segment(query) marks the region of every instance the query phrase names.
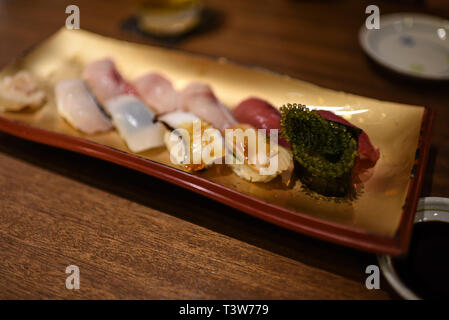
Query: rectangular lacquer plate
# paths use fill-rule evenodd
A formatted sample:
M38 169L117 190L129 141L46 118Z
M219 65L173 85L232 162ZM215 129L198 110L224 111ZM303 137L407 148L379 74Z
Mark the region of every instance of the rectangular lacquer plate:
M315 237L360 249L378 253L399 254L407 250L428 152L433 113L429 108L386 102L322 88L306 82L254 68L245 67L229 62L225 59L213 59L177 51L125 42L100 36L86 31L62 29L28 53L3 69L0 78L13 74L21 70L27 70L35 77L46 91L48 98L46 104L35 112L0 112L0 130L30 140L82 153L134 169L178 185L275 224ZM351 122L366 131L374 145L380 148L381 155L372 176L364 185L362 191L356 199L351 201L336 201L311 196L304 192L299 180L293 188L286 188L280 183L279 178L269 183L250 183L233 174L226 166L222 165L197 174L192 174L179 169L170 162L169 154L164 147L133 155L116 131L88 136L74 129L58 115L55 105L53 87L59 80L80 77L83 68L88 62L105 57L112 57L125 78L131 80L149 71L157 71L167 76L179 90L193 80L208 83L222 102L231 108L248 96L261 97L278 107L285 103L294 102L338 112Z

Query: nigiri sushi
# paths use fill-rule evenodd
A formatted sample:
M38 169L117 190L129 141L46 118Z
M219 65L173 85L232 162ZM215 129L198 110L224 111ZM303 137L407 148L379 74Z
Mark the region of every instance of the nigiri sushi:
M148 149L163 146L164 144L164 139L163 139L165 130L162 124L158 122L154 122L155 116L149 108L141 101L136 97L132 95L121 95L121 96L108 100L105 106L105 108L111 116L114 124L120 135L125 141L132 152L141 152Z
M73 126L81 131L89 134L106 131L112 128L112 122L100 109L96 102L90 93L85 83L80 79L75 79L73 80L67 80L59 82L55 88L56 102L58 113Z
M189 122L189 123L197 120L201 120L194 114L189 112L179 111L176 111L168 113L162 115L158 117L158 120L163 122L165 123L172 128L179 128L181 124L185 122Z
M105 105L108 100L125 94L136 95L137 93L133 86L124 79L118 71L113 61L109 57L104 59L98 60L88 64L84 70L82 77L87 83L89 87L101 105Z
M33 110L42 106L45 101L46 96L44 91L40 89L38 85L28 72L24 71L21 71L13 76L6 76L0 83L0 110L11 111L19 111L26 108Z
M374 146L371 142L366 132L362 130L362 131L358 137L358 150L357 148L358 156L354 165L353 174L356 175L375 166L380 157L380 153L379 148ZM359 128L343 118L329 111L323 110L317 110L317 113L327 120L343 124L343 125L359 129Z
M183 109L193 113L203 120L207 121L209 123L215 128L224 131L225 129L237 124L237 122L232 115L229 109L220 102L216 97L209 86L201 83L194 82L189 85L181 92Z
M251 182L269 182L279 175L283 175L286 185L293 171L293 156L289 150L277 144L274 140L277 136L273 136L273 140L267 137L264 132L246 124L239 124L226 129L225 138L226 147L227 151L226 156L226 162L231 168L235 174L242 178Z
M149 73L142 76L132 83L140 96L146 104L155 110L158 114L162 113L171 112L181 108L181 101L179 93L174 89L171 82L163 76L157 73Z
M175 130L171 132L167 131L164 138L165 143L170 153L170 158L172 162L182 167L188 171L197 171L205 169L215 163L222 163L222 159L225 155L224 150L224 142L220 131L214 128L208 123L187 112L176 112L169 113L158 119L171 125Z
M285 105L280 108L281 116L281 133L291 144L295 162L295 169L301 182L311 190L326 196L345 197L353 194L354 187L359 181L359 175L368 169L374 167L380 156L380 150L372 145L366 133L361 129L329 111L319 110L321 111L311 110L304 105L294 103Z
M253 126L258 129L276 129L280 130L281 128L280 123L281 115L278 109L274 107L266 101L255 97L251 97L246 99L241 102L235 107L233 111L233 115L238 122L243 123L249 124ZM283 138L279 136L279 144L287 148L290 148L290 144Z

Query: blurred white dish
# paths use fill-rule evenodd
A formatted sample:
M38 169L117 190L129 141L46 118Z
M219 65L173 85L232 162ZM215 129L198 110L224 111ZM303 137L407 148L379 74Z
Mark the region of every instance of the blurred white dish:
M383 66L401 74L418 78L432 80L449 80L449 21L444 19L427 15L410 13L380 15L380 29L368 29L363 25L359 33L359 40L364 51L374 60Z

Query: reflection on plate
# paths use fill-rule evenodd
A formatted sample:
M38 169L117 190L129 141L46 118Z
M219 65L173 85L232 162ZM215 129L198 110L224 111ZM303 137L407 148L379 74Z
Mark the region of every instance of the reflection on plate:
M380 30L373 29L369 30L363 25L359 34L359 39L363 49L370 57L383 66L401 74L418 78L433 80L449 80L449 21L440 18L418 14L392 14L380 16Z
M145 46L107 38L81 30L71 31L62 29L24 57L2 71L0 78L25 70L37 78L41 87L46 91L48 99L42 108L34 112L0 112L0 130L27 139L86 154L138 170L194 191L272 223L322 239L373 252L398 254L406 250L423 176L428 151L432 117L432 109L382 101L334 91L285 76L233 64L222 58L216 60L161 48ZM72 128L57 113L53 87L61 80L80 77L81 72L88 63L106 56L111 56L126 79L134 79L150 71L161 72L171 79L177 89L192 81L199 81L209 84L219 99L228 107L232 107L248 96L255 96L266 100L278 107L288 102L302 103L315 109L331 110L349 120L367 133L373 143L382 150L373 175L364 186L363 192L355 200L335 202L324 198L317 199L304 192L299 182L292 189L286 189L277 179L266 184L248 182L233 174L229 168L217 165L215 169L199 173L191 173L181 170L170 162L169 154L164 147L133 154L115 131L86 135Z

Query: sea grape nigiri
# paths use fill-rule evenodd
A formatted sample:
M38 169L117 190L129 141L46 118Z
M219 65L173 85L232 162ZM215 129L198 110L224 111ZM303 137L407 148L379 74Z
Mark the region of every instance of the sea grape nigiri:
M111 116L114 124L120 135L125 141L132 152L140 152L152 148L163 146L164 142L163 138L165 130L162 124L158 122L154 122L155 115L151 111L145 104L136 97L132 95L123 95L112 99L109 99L105 106L106 109Z
M281 115L278 109L274 107L266 101L255 97L251 97L246 99L241 102L234 108L233 113L234 117L238 122L243 123L249 124L253 126L258 129L268 129L266 130L275 129L281 130L280 123ZM290 144L283 137L279 137L278 144L290 149Z
M184 110L194 113L195 115L211 124L213 127L223 131L227 128L237 124L237 122L228 108L221 103L216 97L209 86L201 83L194 82L188 85L182 92L182 105Z
M355 165L353 171L356 174L368 169L374 167L380 156L379 148L375 147L371 142L366 132L362 131L358 137L358 154ZM323 110L317 110L317 113L327 120L343 124L350 127L359 129L348 121L341 117L329 111Z
M75 79L71 80L65 80L58 83L55 88L56 101L57 109L60 115L70 123L74 127L81 131L89 134L106 131L112 128L112 123L108 117L102 112L83 81L79 79Z
M374 148L369 141L364 138L360 141L364 131L330 113L309 110L305 105L288 104L281 107L281 133L291 144L293 154L297 163L298 175L301 181L312 190L326 196L346 196L351 190L357 179L358 171L357 162L360 158L360 150L364 151L365 146L360 149L360 144L369 142L374 152L372 156L373 162L369 165L374 166L379 157L378 149Z
M110 58L106 58L94 61L86 66L82 76L95 96L98 101L104 106L109 99L122 95L127 94L133 95L137 94L136 90L121 76L114 63Z
M158 73L149 73L142 76L133 82L133 84L138 93L145 103L152 108L158 113L162 113L171 112L181 108L181 101L179 93L174 89L171 82L163 76Z

